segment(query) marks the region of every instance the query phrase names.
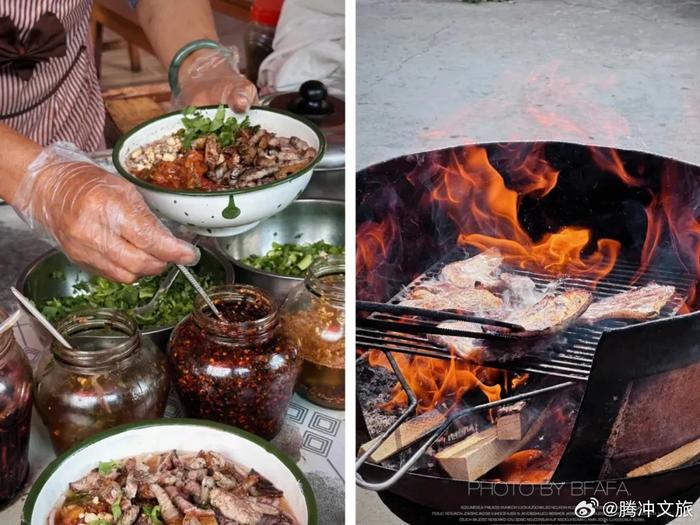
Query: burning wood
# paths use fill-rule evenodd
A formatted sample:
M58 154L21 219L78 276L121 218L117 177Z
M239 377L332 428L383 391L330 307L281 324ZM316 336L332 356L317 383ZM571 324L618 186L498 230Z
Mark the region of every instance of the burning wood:
M660 472L683 466L700 458L700 437L659 458L636 468L627 473L625 477L637 477Z
M529 441L533 439L542 428L546 417L547 409L539 411L529 427L520 439L499 439L497 424L471 435L465 439L438 452L435 457L452 478L472 481L478 479L507 459L514 453L526 446Z
M497 418L496 423L497 435L499 440L522 440L527 430L526 412L525 410L526 404L524 400L510 405L502 407L497 410Z
M378 463L390 457L409 446L439 427L446 420L445 415L436 410L432 410L409 420L398 427L395 432L391 434L385 442L380 445L370 457L374 462ZM380 439L378 437L360 446L360 453L363 454L375 443Z

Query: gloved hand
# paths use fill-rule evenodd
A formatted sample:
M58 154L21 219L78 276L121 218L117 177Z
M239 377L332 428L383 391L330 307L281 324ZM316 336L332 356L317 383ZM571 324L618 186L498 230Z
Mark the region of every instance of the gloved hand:
M200 106L216 104L227 104L236 112L246 112L257 99L257 89L238 69L238 54L235 48L222 47L218 49L203 49L196 52L181 66L178 77L179 93L174 99L174 103L179 107L192 106Z
M192 264L197 262L199 254L193 246L174 237L150 211L139 192L125 180L100 168L71 144L57 143L48 147L30 164L13 200L13 206L31 229L43 233L73 261L112 280L129 283L144 275L161 273L169 262Z

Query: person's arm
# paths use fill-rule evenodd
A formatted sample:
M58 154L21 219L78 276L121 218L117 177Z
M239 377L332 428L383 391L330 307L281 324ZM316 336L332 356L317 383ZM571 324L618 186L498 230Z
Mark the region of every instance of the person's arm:
M224 47L220 50L206 49L198 50L189 55L181 65L178 77L180 90L177 101L185 105L201 105L226 103L237 111L246 111L257 99L257 89L238 70L236 61L229 50ZM146 34L160 62L168 69L176 53L186 45L196 40L205 39L219 41L209 0L191 0L183 1L161 0L139 0L136 9L140 25Z
M157 274L165 270L167 261L189 264L196 262L197 253L191 245L174 237L151 212L135 187L118 176L105 171L69 145L60 143L44 148L6 126L0 123L0 197L7 201L33 230L43 233L71 259L82 266L111 279L123 282L133 282L142 275Z
M18 133L13 129L3 124L0 124L0 167L0 198L12 204L17 189L31 162L38 156L42 149L40 145L32 141Z

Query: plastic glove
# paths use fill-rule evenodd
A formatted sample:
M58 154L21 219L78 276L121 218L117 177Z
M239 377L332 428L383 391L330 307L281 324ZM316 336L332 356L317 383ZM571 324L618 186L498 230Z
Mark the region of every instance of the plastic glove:
M197 55L192 57L192 62L183 64L179 72L179 82L180 91L174 100L175 104L181 107L190 106L200 106L218 104L226 104L236 112L246 112L257 99L257 89L238 69L238 54L236 48L223 47L218 49L207 49L198 51Z
M100 168L71 144L58 143L48 147L30 164L13 200L13 206L31 229L43 233L73 261L112 280L129 283L144 275L161 273L169 262L193 264L199 259L198 251L191 245L174 237L151 212L135 187L123 179Z

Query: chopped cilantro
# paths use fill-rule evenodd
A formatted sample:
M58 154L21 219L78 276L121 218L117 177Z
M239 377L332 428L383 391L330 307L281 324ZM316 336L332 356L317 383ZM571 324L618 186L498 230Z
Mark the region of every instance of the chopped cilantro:
M248 116L239 122L234 116L225 118L226 110L225 105L219 105L214 118L205 117L200 111L193 107L184 108L182 122L183 128L179 131L184 149L191 149L193 142L197 139L211 134L215 135L219 144L224 147L231 145L235 140L240 129L249 129L254 132L258 130L260 126L251 126Z
M105 462L100 462L98 467L98 471L100 475L105 476L109 475L119 464L118 462L114 461L109 461Z
M120 504L121 500L121 495L119 495L116 501L111 505L111 509L112 515L115 520L118 520L123 515Z

